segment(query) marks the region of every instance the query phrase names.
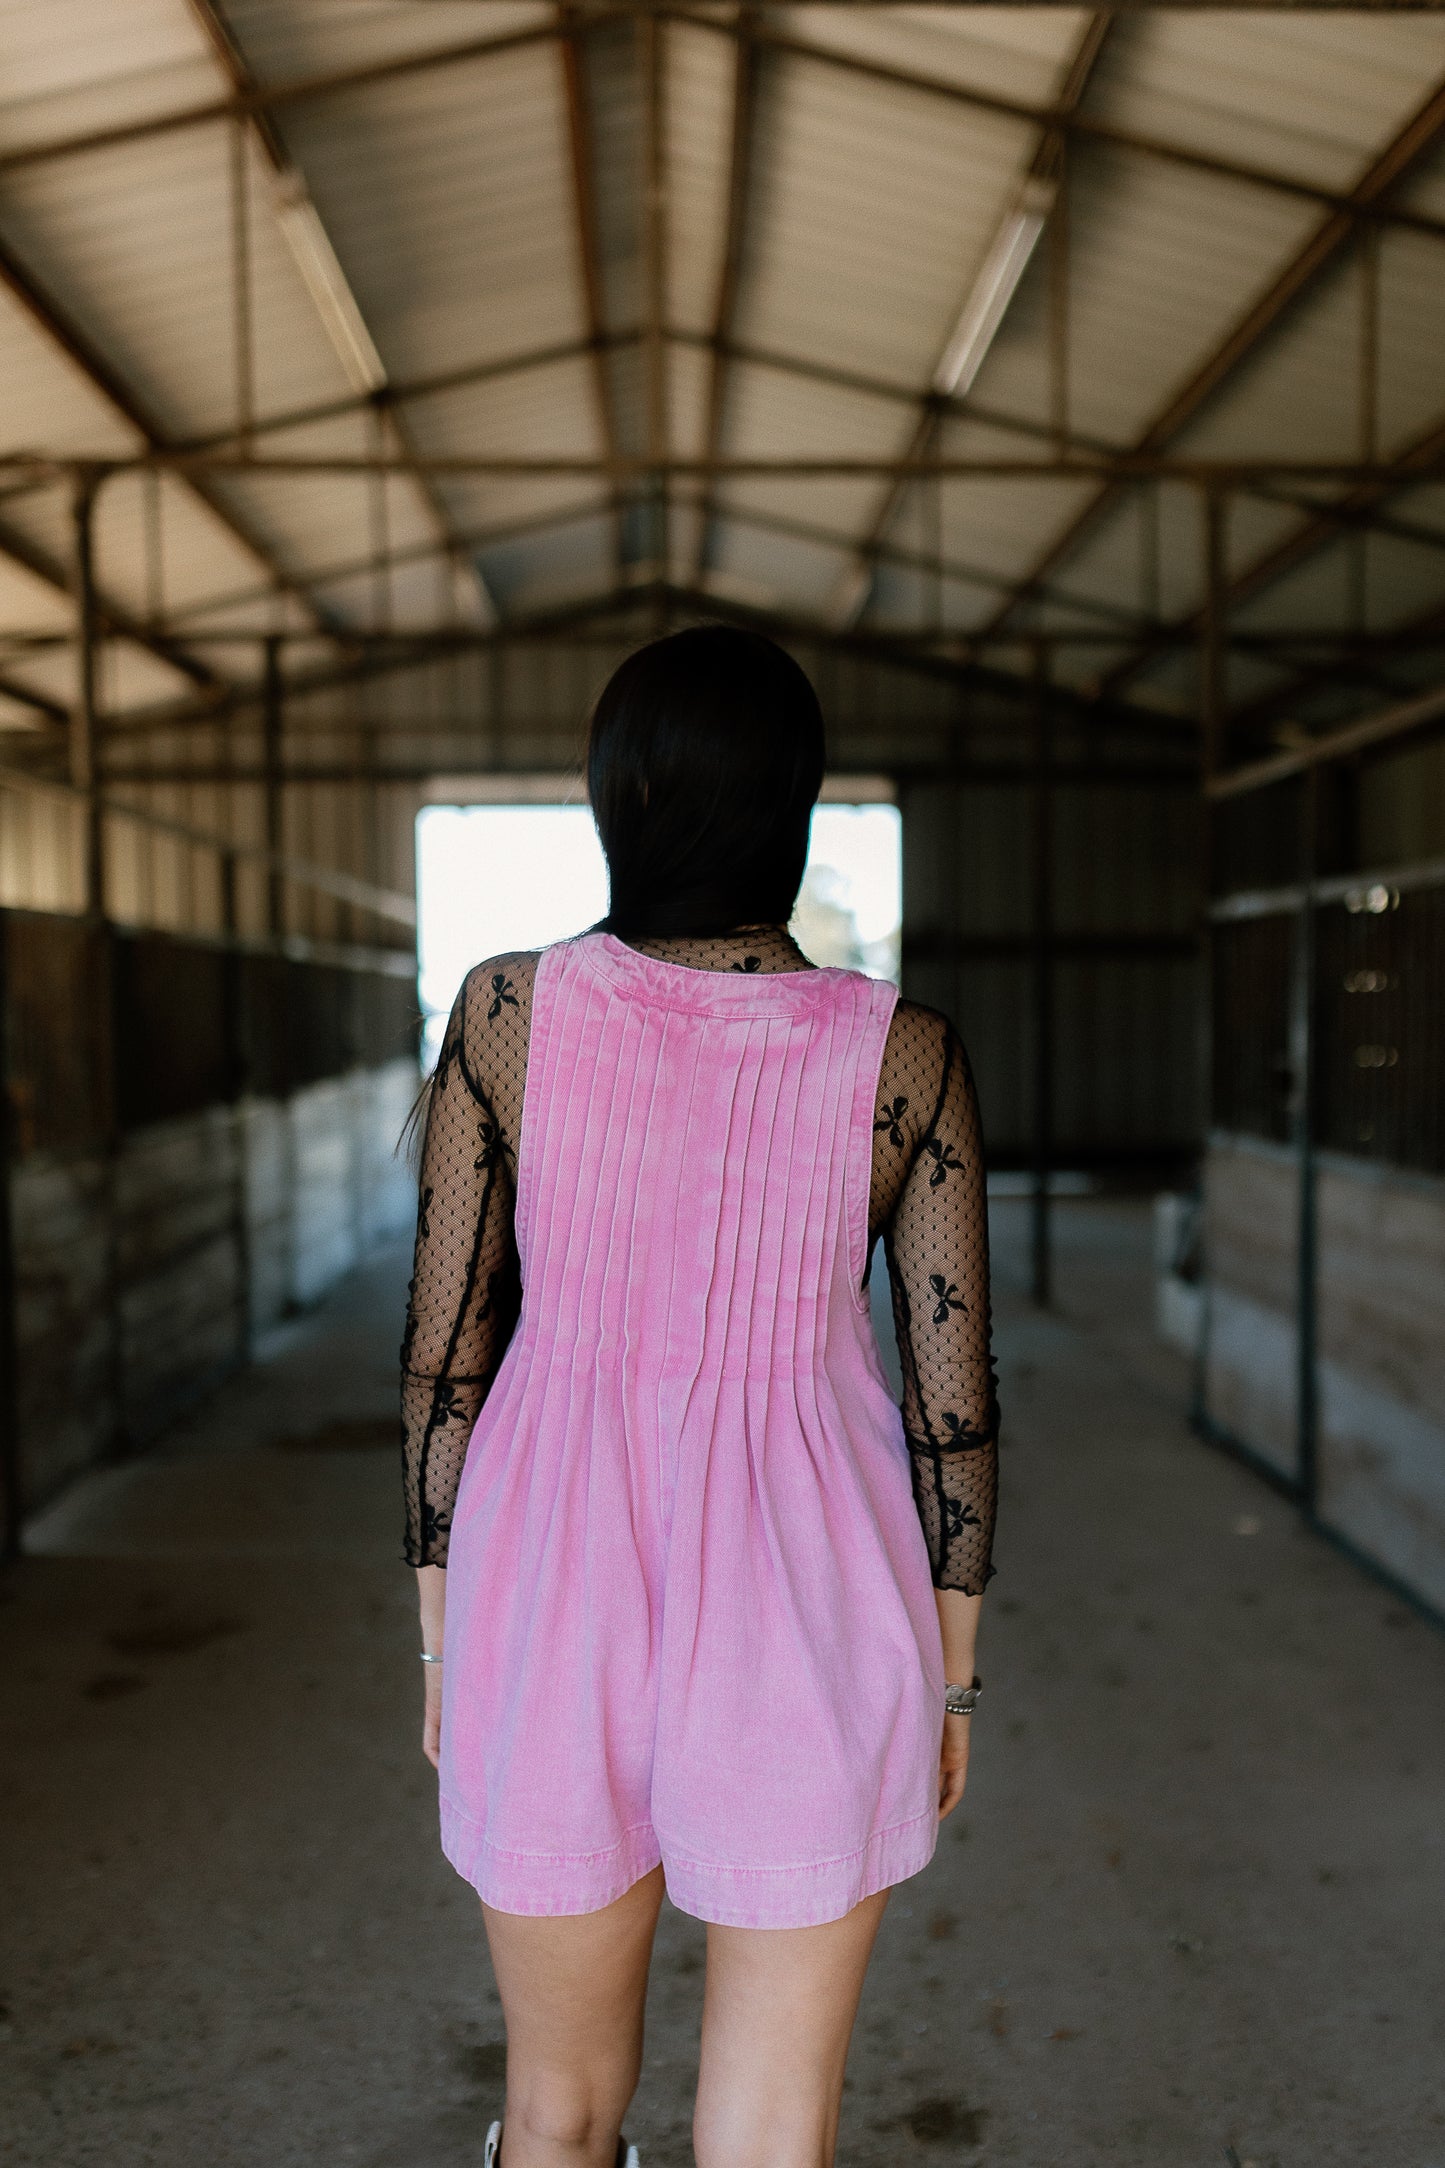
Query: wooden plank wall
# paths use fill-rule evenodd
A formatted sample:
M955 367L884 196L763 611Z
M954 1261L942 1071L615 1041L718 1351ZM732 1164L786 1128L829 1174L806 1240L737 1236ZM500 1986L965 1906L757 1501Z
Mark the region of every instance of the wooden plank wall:
M415 1209L412 1174L395 1148L418 1084L415 983L386 971L236 952L215 944L27 912L0 914L7 993L4 1016L10 1144L8 1204L12 1338L12 1459L22 1513L33 1511L79 1471L143 1446L242 1360L273 1325L315 1299L381 1240L407 1231Z
M1320 1155L1317 1182L1318 1390L1316 1508L1318 1519L1440 1611L1445 1611L1445 1361L1438 1322L1445 1309L1445 1180L1330 1153ZM1205 1402L1212 1420L1291 1480L1299 1477L1295 1434L1298 1172L1291 1151L1263 1140L1215 1133L1204 1166L1205 1242L1211 1269L1205 1315Z

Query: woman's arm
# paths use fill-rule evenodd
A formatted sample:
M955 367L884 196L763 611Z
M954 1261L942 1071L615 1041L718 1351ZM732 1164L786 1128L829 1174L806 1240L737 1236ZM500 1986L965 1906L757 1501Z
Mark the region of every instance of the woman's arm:
M444 1567L424 1564L417 1572L422 1650L440 1658L444 1629L446 1573ZM441 1662L429 1662L423 1665L424 1701L423 1752L435 1768L439 1763L442 1672Z
M986 1185L981 1130L973 1081L962 1045L945 1018L909 1005L900 1037L912 1041L912 1080L931 1070L933 1088L906 1178L885 1234L904 1388L902 1413L912 1464L914 1490L933 1571L947 1680L967 1685L975 1676L975 1648L982 1594L989 1577L996 1505L998 1412L991 1348ZM945 1814L962 1797L971 1718L949 1715L944 1722L939 1804Z
M471 1012L490 990L490 979L475 974L465 983L453 1008L429 1094L422 1157L415 1257L401 1357L406 1560L417 1567L423 1649L440 1654L444 1606L445 1566L452 1513L470 1434L515 1326L520 1292L514 1229L514 1147L485 1082L484 1044L476 1038L492 1003ZM440 1708L441 1666L427 1664L424 1751L435 1762Z

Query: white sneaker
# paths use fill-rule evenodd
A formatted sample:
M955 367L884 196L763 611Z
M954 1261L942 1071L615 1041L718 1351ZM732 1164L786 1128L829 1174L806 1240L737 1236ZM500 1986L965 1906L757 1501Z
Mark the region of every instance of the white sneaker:
M493 2122L488 2131L483 2159L483 2168L497 2168L502 2132L502 2125L499 2119ZM636 2146L626 2145L622 2168L640 2168L640 2157Z

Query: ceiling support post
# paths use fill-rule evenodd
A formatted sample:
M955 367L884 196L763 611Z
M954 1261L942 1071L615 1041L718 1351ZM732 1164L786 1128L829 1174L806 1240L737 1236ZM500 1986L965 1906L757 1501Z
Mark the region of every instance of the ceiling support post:
M1054 974L1053 797L1053 721L1048 647L1038 642L1033 650L1030 785L1031 851L1030 978L1032 1078L1032 1178L1030 1224L1031 1296L1036 1307L1049 1307L1053 1294L1053 1251L1051 1209L1051 1178L1053 1158Z
M736 16L726 225L707 358L708 378L703 443L704 457L715 460L721 447L726 406L727 377L746 231L757 93L757 56L751 33L756 20L753 6L741 5ZM697 502L697 524L692 557L692 586L703 588L710 567L712 535L716 511L716 483L711 478L703 483Z
M1227 506L1219 489L1210 486L1202 493L1204 598L1200 629L1200 688L1201 766L1206 788L1223 766L1228 750L1224 741L1227 709L1225 623L1225 568L1227 541Z
M284 722L284 689L280 640L272 634L265 642L262 713L263 818L266 853L266 935L273 945L279 944L285 933L285 892L280 860L283 851L282 758Z
M104 854L104 817L101 793L98 698L98 658L99 623L94 564L94 515L101 480L94 470L82 469L76 475L72 500L72 531L75 595L76 685L70 732L70 767L72 784L85 794L82 856L84 909L89 918L103 918L105 905Z
M572 0L557 0L556 29L563 79L576 240L580 302L590 360L599 439L608 486L614 578L619 588L623 585L627 560L627 528L623 487L618 471L620 449L609 360L611 342L607 328L595 200L593 134L587 96L582 49L585 25Z
M637 31L643 98L644 328L648 459L653 464L645 493L646 557L653 578L666 583L670 571L669 486L662 473L669 455L667 351L665 337L667 309L667 255L665 30L651 13L639 17Z

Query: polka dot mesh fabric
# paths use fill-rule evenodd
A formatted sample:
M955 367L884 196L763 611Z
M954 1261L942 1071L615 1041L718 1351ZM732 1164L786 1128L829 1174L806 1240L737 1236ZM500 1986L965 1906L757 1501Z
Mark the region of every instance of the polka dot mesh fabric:
M997 1483L997 1398L991 1357L987 1222L982 1139L976 1095L965 1052L949 1021L933 1009L900 1001L888 1032L874 1122L869 1247L881 1241L889 1274L903 1381L902 1414L917 1504L936 1586L980 1594L990 1576ZM494 958L468 975L450 1017L426 1106L415 1260L402 1353L405 1556L412 1565L445 1564L452 1509L471 1432L516 1323L522 1293L513 1224L516 1168L536 957L522 954ZM812 968L784 929L766 926L710 937L626 938L639 951L697 969L767 972Z
M471 1432L509 1341L520 1309L521 1282L514 1232L515 1176L536 956L497 957L468 975L453 1007L427 1097L414 1262L401 1355L403 1451L406 1503L405 1557L413 1564L445 1564L451 1513Z

